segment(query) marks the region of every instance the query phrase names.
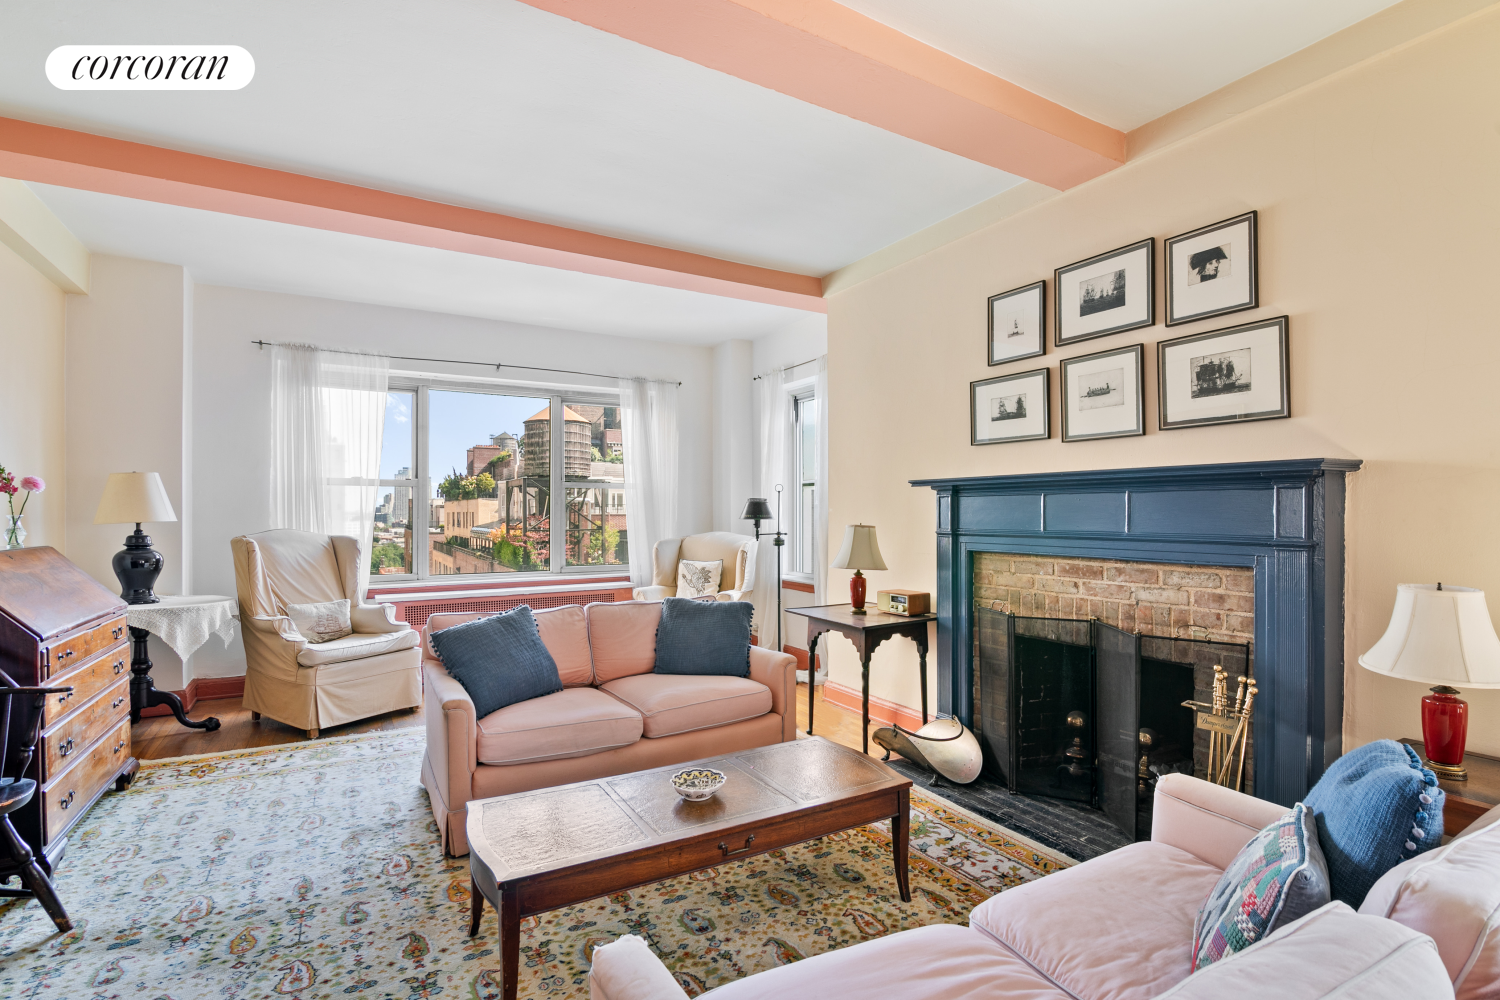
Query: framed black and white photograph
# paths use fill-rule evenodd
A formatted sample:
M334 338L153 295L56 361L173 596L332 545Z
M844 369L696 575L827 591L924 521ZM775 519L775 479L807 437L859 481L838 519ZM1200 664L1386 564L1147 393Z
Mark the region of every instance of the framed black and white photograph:
M971 383L971 445L978 445L1044 439L1050 438L1049 405L1049 369L1043 368Z
M1160 428L1164 430L1210 424L1290 417L1289 395L1288 318L1284 316L1234 327L1158 342L1158 365Z
M995 295L989 298L988 364L992 366L1045 354L1045 280Z
M1144 345L1136 345L1065 360L1061 364L1062 438L1064 442L1144 434L1143 371Z
M1055 338L1057 346L1148 326L1154 324L1154 237L1056 270L1054 282L1057 312Z
M1167 312L1166 325L1171 326L1258 307L1257 213L1252 211L1169 239L1165 243Z

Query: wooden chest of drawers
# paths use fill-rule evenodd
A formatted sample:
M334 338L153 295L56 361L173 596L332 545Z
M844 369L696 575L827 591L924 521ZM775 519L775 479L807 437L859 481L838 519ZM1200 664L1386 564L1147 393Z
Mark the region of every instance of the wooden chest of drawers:
M11 816L15 826L50 873L65 849L70 829L111 786L124 788L139 766L130 753L129 648L124 602L50 547L0 551L0 668L19 685L72 686L72 693L49 696L44 712L42 737L26 776L38 781L40 793Z

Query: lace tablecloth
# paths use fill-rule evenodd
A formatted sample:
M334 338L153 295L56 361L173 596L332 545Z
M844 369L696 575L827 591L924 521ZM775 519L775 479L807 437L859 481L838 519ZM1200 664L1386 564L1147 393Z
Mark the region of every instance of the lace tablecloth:
M236 620L237 600L222 596L164 596L155 604L130 605L127 610L128 625L133 628L144 629L161 638L184 661L207 642L210 636L219 635L227 648L233 636Z

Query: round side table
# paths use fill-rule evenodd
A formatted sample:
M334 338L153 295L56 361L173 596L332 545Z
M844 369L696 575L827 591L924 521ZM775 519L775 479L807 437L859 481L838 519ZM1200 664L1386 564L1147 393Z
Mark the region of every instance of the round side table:
M148 654L148 637L153 633L167 643L184 662L213 635L218 635L227 647L233 636L237 607L236 599L220 596L166 596L154 603L130 605L127 609L127 622L132 641L131 716L132 723L140 722L142 709L166 705L182 726L213 732L221 727L219 719L211 717L196 722L188 718L179 697L171 692L157 690L149 674L153 665Z

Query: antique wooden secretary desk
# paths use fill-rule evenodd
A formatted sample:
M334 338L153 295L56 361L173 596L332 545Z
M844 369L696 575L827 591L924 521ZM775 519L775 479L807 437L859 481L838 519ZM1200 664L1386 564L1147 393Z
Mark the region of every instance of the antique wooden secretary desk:
M21 686L72 687L71 693L48 695L44 712L42 736L25 776L36 780L40 792L10 817L18 831L50 875L66 847L69 832L111 785L123 789L139 768L130 751L130 655L124 601L50 547L0 551L0 669Z

